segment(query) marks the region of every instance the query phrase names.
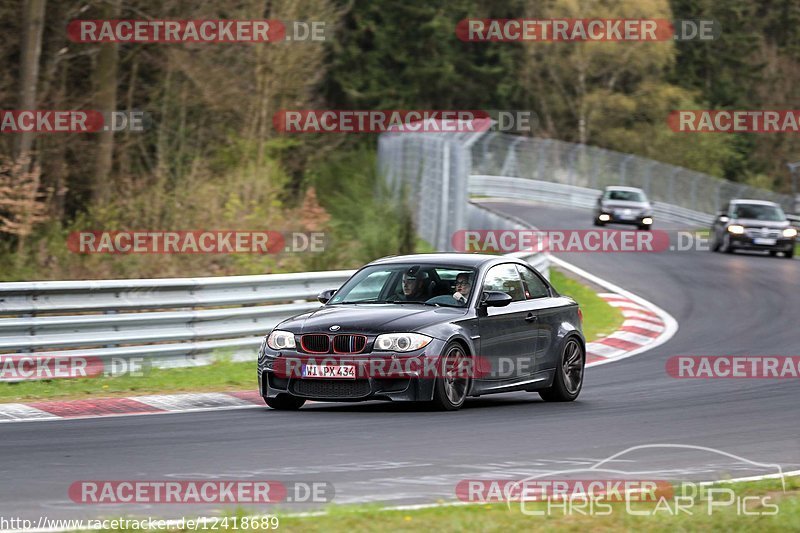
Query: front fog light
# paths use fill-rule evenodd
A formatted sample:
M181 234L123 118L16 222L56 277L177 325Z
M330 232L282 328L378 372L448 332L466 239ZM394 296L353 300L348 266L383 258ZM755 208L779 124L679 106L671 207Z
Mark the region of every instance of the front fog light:
M610 216L607 214L602 214L598 217L600 221L608 221L610 220Z

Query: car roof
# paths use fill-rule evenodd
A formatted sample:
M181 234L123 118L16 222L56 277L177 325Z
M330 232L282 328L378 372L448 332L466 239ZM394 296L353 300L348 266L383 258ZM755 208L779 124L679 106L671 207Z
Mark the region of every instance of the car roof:
M414 263L437 264L476 268L488 263L519 262L519 260L505 256L473 253L445 252L437 252L435 253L414 254L406 255L384 257L371 262L370 265L377 264L393 264Z
M644 193L643 189L633 187L625 186L608 186L604 188L606 189L604 190L616 190L634 192L639 192Z
M762 200L748 199L733 199L730 203L741 204L752 204L763 205L778 206L778 204L774 202Z

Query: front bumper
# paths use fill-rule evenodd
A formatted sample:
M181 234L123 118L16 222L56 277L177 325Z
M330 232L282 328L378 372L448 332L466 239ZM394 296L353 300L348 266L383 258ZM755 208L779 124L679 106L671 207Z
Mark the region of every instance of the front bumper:
M350 402L372 400L407 401L430 401L433 397L435 379L426 375L422 377L419 372L390 372L377 376L362 372L371 357L397 357L397 369L419 368L412 364L404 364L410 360L426 357L434 358L443 351L445 342L435 338L430 344L421 350L402 354L370 353L344 356L336 355L336 364L351 364L357 367L357 379L302 378L295 369L301 368L303 361L313 356L293 351L275 352L266 347L264 353L260 355L258 365L258 378L260 395L265 398L273 398L281 394L285 394L310 400ZM318 355L315 362L325 359L326 355Z
M757 241L758 237L751 237L747 235L738 235L730 234L730 242L731 246L737 249L754 250L763 250L784 252L788 252L794 249L796 240L793 238L776 238L774 243L764 243L764 241Z
M653 222L653 218L652 215L643 215L625 216L608 211L604 211L597 215L598 221L600 215L605 215L609 217L609 219L601 222L605 223L624 224L642 226L651 226ZM650 223L646 224L644 222L645 217L646 218L650 219Z

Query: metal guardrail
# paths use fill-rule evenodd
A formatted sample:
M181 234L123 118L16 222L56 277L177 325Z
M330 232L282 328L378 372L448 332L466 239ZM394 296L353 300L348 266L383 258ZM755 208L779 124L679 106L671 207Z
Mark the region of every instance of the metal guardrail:
M589 188L523 178L481 175L472 175L469 179L469 193L474 196L491 196L529 200L590 209L595 207L598 198L603 191ZM661 202L652 202L653 210L656 220L660 218L678 222L707 226L713 222L714 216Z
M153 361L154 367L187 366L207 363L218 353L225 352L235 360L253 358L266 332L283 319L319 307L316 297L322 290L338 287L355 272L353 270L252 276L161 279L0 283L0 354L44 355L55 358L94 357L102 359L140 357Z
M254 360L265 334L283 319L321 307L315 298L322 290L340 287L355 271L339 271L249 276L194 278L0 283L0 354L59 360L95 358L106 361L136 357L146 360L155 368L205 365L224 353L234 361ZM519 253L514 255L530 262L535 267L547 275L549 262L544 254ZM5 381L20 381L18 377L4 376ZM470 205L474 210L483 211L480 207ZM486 216L502 218L493 213Z

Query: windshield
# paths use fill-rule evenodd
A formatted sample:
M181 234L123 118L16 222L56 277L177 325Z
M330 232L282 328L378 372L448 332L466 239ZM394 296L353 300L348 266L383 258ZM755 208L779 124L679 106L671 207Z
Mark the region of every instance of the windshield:
M646 198L643 193L637 191L617 190L611 190L605 192L604 199L609 200L623 201L638 202L645 202Z
M390 265L376 265L364 268L346 283L330 300L328 304L423 304L456 307L466 306L475 274L474 269L441 265L413 264L392 264Z
M750 219L764 221L784 221L786 218L782 210L777 206L761 204L737 204L734 208L734 212L733 217L741 219Z

